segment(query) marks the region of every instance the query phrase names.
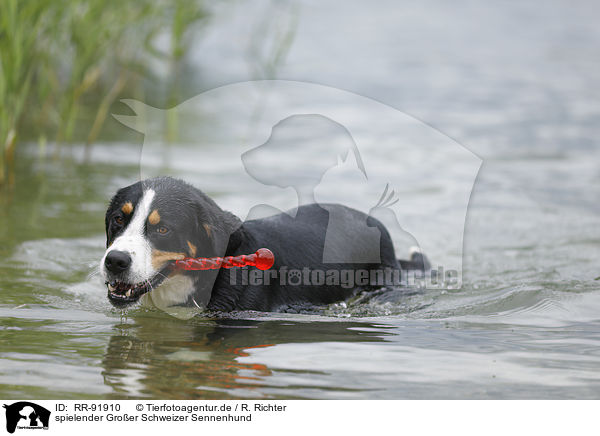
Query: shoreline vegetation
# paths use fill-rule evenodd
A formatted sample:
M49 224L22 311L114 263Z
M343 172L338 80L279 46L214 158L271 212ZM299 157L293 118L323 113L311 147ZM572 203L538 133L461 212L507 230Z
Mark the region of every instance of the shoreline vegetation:
M127 97L142 98L144 86L159 81L151 64L161 62L168 66L167 80L160 79L164 88L161 104L174 104L178 101L181 67L194 33L209 21L210 15L203 1L185 0L162 1L144 0L129 1L115 0L37 0L33 1L1 0L0 5L0 185L13 185L15 152L19 141L37 141L42 152L49 141L55 143L58 151L61 145L76 141L86 144L86 150L99 136L112 104L126 93ZM158 44L159 37L168 44Z
M207 26L213 21L215 9L205 0L32 0L1 0L0 5L0 188L15 185L15 154L20 142L38 142L40 157L50 155L59 158L63 144L82 144L85 148L85 156L89 157L92 144L99 138L111 140L111 129L103 129L113 106L123 97L144 101L156 107L172 107L180 103L194 86L195 69L190 59L191 48L204 36ZM263 7L259 22L250 22L250 38L244 42L247 54L250 79L274 78L293 42L298 20L298 10L291 1L272 0ZM177 142L177 120L170 116L166 121L165 142ZM226 7L235 7L235 2L229 2ZM47 151L47 144L52 144L53 150Z

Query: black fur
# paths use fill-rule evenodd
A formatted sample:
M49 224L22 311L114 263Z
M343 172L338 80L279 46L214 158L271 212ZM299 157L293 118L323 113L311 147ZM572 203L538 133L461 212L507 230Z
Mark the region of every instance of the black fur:
M114 217L124 215L119 209L124 202L131 201L135 208L145 189L152 188L156 193L151 207L160 210L162 224L166 224L171 229L166 237L159 237L150 228L146 229L146 236L155 248L166 251L183 251L187 249L187 241L191 241L197 248L196 257L233 256L252 253L264 246L275 254L274 270L283 268L300 270L304 268L326 270L374 270L388 268L400 269L389 233L379 221L360 212L341 205L325 205L327 210L316 204L298 207L294 218L285 213L266 218L242 222L232 214L223 210L211 199L199 190L184 182L173 178L162 177L143 181L119 190L111 202L106 215L107 246L118 236L127 222L121 227L114 225ZM279 308L302 303L321 305L343 300L357 293L358 288L347 289L339 285L309 286L282 284L279 279L271 280L270 285L242 285L240 272L232 269L222 269L215 271L185 272L194 278L197 292L187 301L191 305L196 294L209 292L208 309L221 311L242 310L275 311ZM333 210L343 216L343 233L348 237L339 243L346 250L359 252L365 248L365 235L359 231L364 228L365 219L369 227L377 227L380 232L380 263L322 263L329 214L328 210ZM235 285L230 281L232 273L237 274ZM210 226L210 236L204 226Z

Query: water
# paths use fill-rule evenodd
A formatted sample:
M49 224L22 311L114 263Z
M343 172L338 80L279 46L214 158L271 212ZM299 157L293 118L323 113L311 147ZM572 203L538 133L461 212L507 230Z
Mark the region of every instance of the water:
M16 190L0 196L0 395L9 398L599 398L600 387L600 266L599 202L600 172L598 81L598 9L594 3L533 2L526 5L457 3L430 1L392 12L364 10L358 2L343 12L328 2L303 3L296 40L277 77L318 82L364 94L406 111L453 138L483 159L471 198L464 234L463 287L455 290L430 290L408 294L397 291L382 292L298 314L238 313L227 317L199 316L185 322L159 311L136 308L124 314L112 308L94 271L103 252L103 213L113 191L137 180L141 143L98 144L86 164L79 149L64 148L62 160L40 159L34 145L19 150ZM201 45L197 63L202 69L205 88L247 78L242 58L245 16L257 16L246 5L234 10L218 10L217 24ZM171 170L207 190L219 203L241 213L253 202L239 170L208 145L194 148L200 170L175 161ZM443 216L452 206L442 200L447 192L434 186L413 193L411 183L404 184L403 206L410 226L410 211L426 203L433 217ZM444 241L444 221L436 221L437 245L427 252L434 262L457 258ZM356 185L350 179L337 189L350 198ZM265 197L279 205L280 193ZM229 62L220 62L222 52L228 53ZM391 144L382 144L383 151L394 151Z

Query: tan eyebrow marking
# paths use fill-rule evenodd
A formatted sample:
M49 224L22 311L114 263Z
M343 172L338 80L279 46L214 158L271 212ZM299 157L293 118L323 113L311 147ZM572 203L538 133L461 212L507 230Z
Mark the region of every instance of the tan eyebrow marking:
M189 250L191 257L195 257L196 256L197 248L195 245L188 240L187 242L189 249Z
M210 225L208 224L203 224L203 228L204 227L209 238L211 237L211 233L212 229Z
M126 214L128 215L132 213L133 209L133 205L131 202L127 202L121 207L121 211Z
M161 218L160 215L156 209L149 215L148 220L148 222L153 225L155 225L159 223Z
M151 261L154 269L159 270L166 262L174 260L180 260L186 258L185 253L171 252L164 251L158 250L152 250L152 257Z

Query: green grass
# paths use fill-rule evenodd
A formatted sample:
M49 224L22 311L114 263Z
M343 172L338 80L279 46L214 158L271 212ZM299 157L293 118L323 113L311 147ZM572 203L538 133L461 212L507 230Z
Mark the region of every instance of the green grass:
M167 104L175 102L178 97L177 87L180 65L188 48L190 29L206 20L208 15L201 0L0 0L0 185L13 182L12 163L15 149L20 139L37 139L44 145L49 137L59 144L75 140L90 143L97 139L112 102L122 96L126 88L130 98L142 82L152 76L148 60L158 58L167 62L172 73L170 89ZM154 45L155 37L163 32L170 35L171 46L165 52L158 51Z

